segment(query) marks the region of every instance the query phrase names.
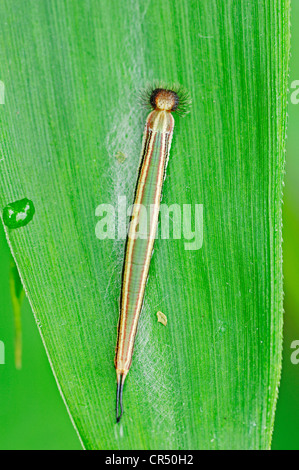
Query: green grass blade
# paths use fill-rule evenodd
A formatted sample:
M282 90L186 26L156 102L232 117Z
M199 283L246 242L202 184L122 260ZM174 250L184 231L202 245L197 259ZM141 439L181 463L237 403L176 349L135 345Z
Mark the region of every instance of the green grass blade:
M281 365L282 300L281 206L285 139L287 76L289 48L289 0L211 1L200 0L105 2L100 0L70 1L1 1L0 78L5 85L5 105L1 105L0 207L26 197L33 201L36 215L26 227L6 232L55 373L71 415L86 448L165 449L269 448ZM204 241L201 251L184 251L184 240L160 240L156 242L132 366L125 385L125 413L121 428L115 425L115 375L114 362L124 240L97 240L95 208L103 202L117 206L118 196L126 195L130 205L134 193L145 113L137 104L136 92L154 78L183 84L194 100L191 112L185 119L177 118L173 145L162 199L165 204L204 204ZM158 309L168 316L166 328L157 322Z

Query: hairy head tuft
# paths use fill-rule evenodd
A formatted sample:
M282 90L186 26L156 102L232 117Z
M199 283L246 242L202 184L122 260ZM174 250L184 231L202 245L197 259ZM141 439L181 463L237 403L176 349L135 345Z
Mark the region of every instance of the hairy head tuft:
M141 101L144 106L149 107L155 110L173 112L180 115L184 115L188 113L190 109L191 101L189 93L187 92L179 85L168 86L160 82L156 82L147 86L146 89L141 92Z

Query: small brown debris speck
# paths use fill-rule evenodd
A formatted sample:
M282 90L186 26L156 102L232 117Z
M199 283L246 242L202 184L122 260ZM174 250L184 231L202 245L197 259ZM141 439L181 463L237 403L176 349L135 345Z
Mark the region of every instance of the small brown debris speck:
M165 327L167 324L167 318L165 314L160 311L158 311L157 314L158 322L162 323Z
M124 162L127 158L127 157L123 152L119 151L115 156L116 160L117 159L119 163L124 163Z

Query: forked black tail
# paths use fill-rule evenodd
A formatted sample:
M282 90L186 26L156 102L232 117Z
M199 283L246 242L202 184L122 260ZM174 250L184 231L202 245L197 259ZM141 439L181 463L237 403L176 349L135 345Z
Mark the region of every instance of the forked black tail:
M123 414L123 408L122 401L123 391L124 381L123 374L120 374L118 377L117 387L116 406L116 422L119 423L121 418ZM119 409L120 407L120 411L119 413Z

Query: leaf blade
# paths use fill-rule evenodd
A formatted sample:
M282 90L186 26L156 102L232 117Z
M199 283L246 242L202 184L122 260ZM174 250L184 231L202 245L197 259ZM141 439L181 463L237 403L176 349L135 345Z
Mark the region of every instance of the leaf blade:
M20 11L14 24L7 22L2 33L8 38L2 50L6 89L6 105L0 110L3 129L2 154L1 205L26 196L33 200L37 213L28 226L8 234L12 248L67 405L87 448L267 448L270 442L280 370L282 313L281 240L281 199L285 123L289 1L276 1L271 3L257 2L175 2L132 3L119 15L120 2L116 11L102 2L27 2L26 8L20 1L3 3L0 8L2 19ZM129 203L133 196L145 113L136 106L135 93L147 80L157 78L182 83L191 93L193 100L192 112L184 119L177 119L163 201L168 204L204 204L204 246L197 252L184 251L183 239L156 243L132 367L126 383L123 434L114 425L115 385L114 355L124 240L99 242L95 236L95 209L101 202L117 204L119 195L126 195ZM155 318L156 308L168 314L167 328L159 329ZM117 151L129 156L121 166L115 158Z

